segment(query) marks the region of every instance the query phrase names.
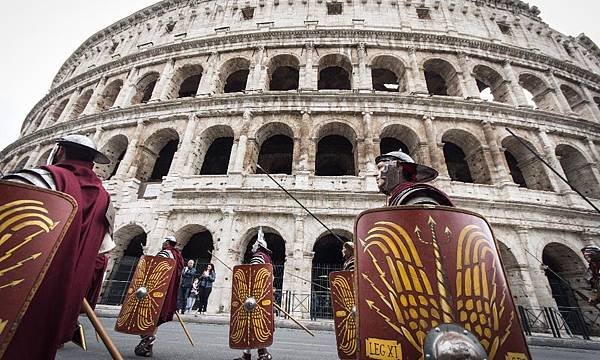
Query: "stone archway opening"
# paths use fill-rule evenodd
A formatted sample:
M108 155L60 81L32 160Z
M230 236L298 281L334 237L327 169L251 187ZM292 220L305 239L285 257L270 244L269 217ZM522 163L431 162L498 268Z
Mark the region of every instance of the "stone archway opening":
M285 240L274 230L264 227L263 226L264 238L267 243L267 247L272 251L271 255L273 264L274 280L273 285L275 302L280 305L282 299L283 279L285 267L286 255L286 247ZM258 228L252 231L255 232L248 243L244 252L243 263L249 263L252 256L252 247L257 240L258 232Z
M570 184L588 197L600 198L600 185L594 174L592 165L579 150L569 145L561 144L556 147L556 154L563 170Z
M430 95L451 96L462 96L460 88L460 80L453 66L447 61L440 59L432 59L425 62L423 66L424 68L424 73L428 91Z
M510 151L506 150L504 153L507 163L511 177L514 183L518 184L520 188L521 187L528 188L524 175L519 166L518 162L516 158Z
M521 267L511 249L503 243L498 241L497 242L501 259L504 267L504 270L507 276L507 280L515 305L520 305L525 307L529 306L530 302L528 299L529 295L528 295L524 285L524 281Z
M484 184L491 184L490 170L487 164L483 148L480 142L473 134L464 130L456 129L445 132L442 138L444 156L448 171L451 180L469 183Z
M284 91L297 90L299 86L299 63L298 59L290 55L280 55L275 57L270 61L268 69L269 81L269 90L274 91Z
M123 86L123 81L120 79L118 79L113 81L107 85L102 94L99 98L96 106L99 111L105 111L111 108L114 104Z
M356 175L355 170L355 162L353 146L351 142L343 136L337 135L327 135L318 141L315 165L315 176L335 176Z
M77 118L82 114L89 102L93 93L93 89L88 89L88 90L82 93L74 104L73 109L70 115L68 120L72 120Z
M102 153L106 155L110 160L110 164L95 164L94 170L101 179L108 180L114 176L118 170L118 168L125 155L128 145L128 138L124 135L116 135L107 142L101 150Z
M258 158L258 164L270 174L284 174L291 175L292 171L293 149L293 139L286 135L275 135L270 137L262 143Z
M592 114L588 108L587 103L582 97L573 87L564 84L560 86L560 89L564 95L572 111L577 113L583 117L591 118Z
M373 90L387 92L406 92L406 85L404 80L405 74L405 68L401 61L395 58L395 57L383 55L384 56L379 56L372 61L371 68L372 82Z
M469 166L466 160L466 156L463 150L457 145L451 142L444 142L443 148L444 156L449 175L452 181L458 181L468 183L473 183L473 180Z
M504 153L513 181L521 187L523 187L534 190L552 191L552 187L545 168L543 164L514 137L510 136L502 140L502 147L506 149ZM524 139L520 140L525 141L530 148L534 149L535 147L532 143Z
M178 94L178 98L192 97L196 96L197 92L201 80L202 74L192 75L184 79L179 89Z
M499 73L495 70L489 67L482 65L478 65L474 67L473 72L480 94L481 99L488 101L493 101L505 103L512 103L511 98L510 91L507 84Z
M403 142L398 139L391 137L385 137L380 140L380 154L384 154L395 151L401 150L406 154L410 155L410 151L407 145Z
M548 111L558 111L555 101L552 97L552 93L545 81L532 74L525 73L519 76L519 85L528 92L531 96L531 102L535 103L535 108Z
M48 125L52 125L54 123L59 119L66 107L69 101L68 97L60 102L59 103L55 108L50 117Z
M200 171L200 175L222 175L227 174L228 167L231 154L231 149L233 145L233 137L219 137L212 142L204 158Z
M190 260L194 260L196 269L202 272L206 265L211 263L212 259L212 253L214 249L213 236L209 231L197 225L193 230L187 230L194 233L190 234L186 243L182 250L182 255L185 261ZM177 238L180 239L179 235Z
M329 319L333 317L330 293L327 289L329 288L329 273L333 271L338 271L343 269L344 259L342 253L342 249L343 243L339 241L336 237L327 233L318 238L313 247L314 256L312 262L312 271L311 278L312 282L311 289L311 308L310 306L311 319L325 318ZM352 235L341 231L334 231L344 242L352 240Z
M149 137L142 148L137 163L137 167L136 178L144 182L161 182L163 177L167 175L169 171L176 151L179 143L179 135L174 129L167 128L159 130Z
M325 55L320 61L319 65L318 82L317 86L318 90L351 90L351 83L352 66L348 58L339 54Z
M135 94L131 100L131 105L140 104L146 103L151 100L153 92L157 83L159 77L159 73L153 72L142 77L140 81L135 85L136 90Z
M147 180L150 182L155 182L162 181L162 178L168 174L175 154L177 150L179 144L179 140L171 140L160 150L149 179Z

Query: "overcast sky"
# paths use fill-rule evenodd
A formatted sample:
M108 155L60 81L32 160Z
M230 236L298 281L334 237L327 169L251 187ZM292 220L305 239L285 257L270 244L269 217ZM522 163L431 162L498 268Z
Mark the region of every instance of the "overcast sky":
M48 1L31 0L10 1L2 5L3 17L0 23L0 45L2 50L0 60L0 120L2 127L0 134L0 150L17 139L24 118L35 104L47 93L54 76L64 62L80 44L97 31L157 1L153 0L55 0ZM541 10L542 19L552 27L565 34L575 36L583 32L600 45L600 28L597 17L600 12L600 0L530 0L530 4L538 6Z

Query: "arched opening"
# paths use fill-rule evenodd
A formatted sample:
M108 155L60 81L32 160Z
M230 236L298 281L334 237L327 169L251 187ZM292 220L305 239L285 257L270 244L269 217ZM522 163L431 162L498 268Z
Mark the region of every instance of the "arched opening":
M560 89L566 98L571 110L577 113L583 117L590 118L593 116L589 109L586 102L576 90L569 86L565 85L561 85Z
M69 117L69 121L77 118L82 114L89 102L93 93L93 89L88 89L88 90L82 93L74 104L73 109Z
M67 105L69 101L68 97L67 99L64 99L57 105L52 113L48 123L48 125L50 125L56 122L60 117Z
M274 91L282 91L297 90L299 85L299 62L296 57L289 55L280 55L274 57L270 62L268 67L269 81L269 90Z
M545 166L528 150L514 137L510 136L502 140L502 147L505 148L505 155L513 181L523 187L534 190L553 191ZM530 148L535 149L535 146L525 139L520 140L525 141Z
M318 90L351 90L351 82L352 66L350 61L346 56L339 54L331 54L323 57L319 60Z
M126 290L133 275L140 257L144 254L144 248L147 242L147 234L142 228L136 225L130 225L116 231L114 235L114 240L117 245L116 249L112 252L117 259L113 265L111 273L106 282L105 290L102 295L102 304L111 305L121 305L126 295Z
M477 83L478 88L480 92L480 96L483 100L500 102L505 103L512 103L510 92L508 85L497 71L489 67L481 65L476 65L473 70L473 73Z
M231 150L233 143L233 137L221 137L214 140L207 151L200 171L200 175L222 175L227 174L228 166L231 154Z
M24 169L29 160L29 156L26 156L20 160L17 164L13 170L13 171L20 170Z
M39 156L37 161L36 162L36 166L42 166L47 164L49 158L52 151L52 148L51 148L47 150Z
M274 299L277 304L281 304L283 284L284 269L286 260L285 241L281 236L281 235L274 230L263 226L264 238L267 243L267 247L272 251L271 255L273 264L274 280L273 284L274 290ZM258 229L252 229L253 234L247 245L244 254L243 263L249 263L252 256L252 246L257 241Z
M32 121L28 129L26 130L29 132L33 132L38 129L41 124L43 120L46 116L49 110L50 109L46 108Z
M339 135L328 135L320 139L317 146L317 151L315 165L315 176L334 176L355 175L355 166L354 151L352 143L344 137Z
M562 144L556 147L556 154L560 162L562 168L570 184L588 197L600 198L600 185L594 174L592 165L579 150L569 145Z
M384 55L383 56L379 56L374 59L371 65L372 85L374 91L395 92L406 92L406 87L404 79L405 77L405 67L403 63L395 57Z
M202 75L193 75L186 78L181 84L178 94L178 98L192 97L196 96L200 81Z
M380 140L380 154L385 154L394 151L402 150L405 153L410 155L410 151L407 145L405 144L401 141L395 138L389 137L385 137Z
M113 137L101 148L101 152L106 155L110 160L110 164L95 164L94 170L99 177L103 180L108 180L115 175L127 149L128 144L128 140L126 136L121 134Z
M452 180L470 183L485 184L491 184L491 179L490 172L485 157L482 145L479 141L473 134L463 130L454 129L447 132L443 135L442 140L444 144L443 150L449 175Z
M423 66L425 78L429 94L431 95L450 96L463 96L460 87L460 80L454 67L447 61L439 59L432 59L425 62Z
M510 288L515 305L519 306L519 305L527 307L530 303L527 298L529 297L525 288L522 272L527 270L522 269L512 251L503 243L498 241L500 255L505 272L507 276L507 281Z
M136 174L136 178L145 182L160 182L164 176L168 174L174 155L177 150L179 142L179 138L178 134L175 130L167 128L159 130L149 137L141 151L139 156L138 167Z
M211 263L212 259L212 253L214 249L213 237L211 233L203 227L198 225L188 225L178 232L176 236L180 241L182 243L186 243L182 250L182 255L185 261L190 260L194 260L196 269L200 272L204 269L206 265Z
M586 267L580 257L575 252L565 245L556 242L552 242L544 247L542 255L542 261L547 267L545 273L552 292L552 296L556 302L559 311L573 333L578 334L582 333L580 324L576 319L576 312L582 311L584 315L589 315L596 311L584 301L579 301L574 291L582 291L584 294L587 285L583 277Z
M115 102L117 97L121 90L123 85L123 81L121 79L117 79L108 84L105 88L101 96L99 96L96 107L100 111L105 111L113 106Z
M537 108L548 111L557 111L558 109L552 95L551 91L546 83L538 77L534 75L525 73L519 76L519 85L529 93L530 93L532 97L531 99Z
M466 160L466 156L463 150L457 145L451 142L444 142L443 149L444 156L449 176L452 181L456 181L468 183L473 183L473 180L469 166Z
M135 94L131 100L131 105L147 103L152 97L153 92L159 77L159 73L153 72L143 76L139 82L135 86L136 90Z
M311 304L310 311L311 319L325 318L330 319L333 317L330 293L327 289L329 288L329 273L333 271L338 271L343 269L342 243L333 235L327 233L318 238L313 247L314 256L312 262L312 273L311 278L312 282L311 289ZM338 230L333 231L344 241L351 241L352 237L351 234Z
M258 158L258 164L270 174L284 174L291 175L292 171L293 147L293 139L285 135L275 135L270 137L262 143Z
M395 151L400 149L411 156L416 162L425 163L429 161L428 155L421 153L424 151L428 152L427 147L420 146L420 141L415 131L404 125L396 124L392 124L385 127L380 134L380 154L384 154L388 152Z
M250 63L248 60L241 58L236 58L227 61L223 66L220 73L221 74L220 79L222 86L222 93L230 93L243 92L246 88L249 73Z

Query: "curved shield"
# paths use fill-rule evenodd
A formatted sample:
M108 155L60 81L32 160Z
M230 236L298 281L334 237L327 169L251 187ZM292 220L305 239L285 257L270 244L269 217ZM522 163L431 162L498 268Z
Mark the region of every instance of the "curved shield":
M75 200L67 194L0 180L0 299L2 299L0 309L0 359L8 346L30 302L41 283L60 244L74 217L77 207Z
M166 257L150 256L142 256L137 266L136 270L127 290L127 294L116 322L115 327L116 331L124 333L140 335L152 335L158 323L159 316L164 303L169 284L175 268L175 260Z
M274 322L273 311L273 270L271 264L254 264L252 265L239 265L234 267L233 274L230 320L229 345L231 349L245 349L264 348L270 346L273 341Z
M354 290L354 271L336 271L329 274L329 281L331 289L331 293L338 356L341 359L355 359L358 348L358 331L356 321L356 312Z
M359 333L359 359L410 359L437 358L452 338L475 354L483 347L488 359L531 359L490 226L480 215L458 209L439 206L404 206L369 210L360 214L355 223ZM440 340L431 348L423 349L427 339ZM436 333L449 332L441 337L427 336Z

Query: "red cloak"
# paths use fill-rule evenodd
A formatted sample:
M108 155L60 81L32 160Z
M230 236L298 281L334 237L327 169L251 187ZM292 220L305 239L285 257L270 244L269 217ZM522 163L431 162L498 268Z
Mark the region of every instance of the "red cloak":
M97 254L94 265L94 271L92 277L91 282L85 297L88 301L91 307L95 309L101 290L103 282L104 276L108 263L108 257L103 254Z
M76 325L83 299L90 285L94 269L94 262L107 228L105 217L110 198L100 180L92 170L93 163L81 161L69 160L44 168L52 173L58 191L64 192L72 196L78 204L77 213L60 246L46 274L4 355L4 360L18 360L22 359L33 360L54 359L59 346L70 340Z
M173 247L169 247L168 250L170 250L176 262L176 267L170 280L169 286L166 294L166 298L162 308L157 326L159 326L163 323L171 321L177 309L177 302L181 275L184 265L184 261L180 251Z

